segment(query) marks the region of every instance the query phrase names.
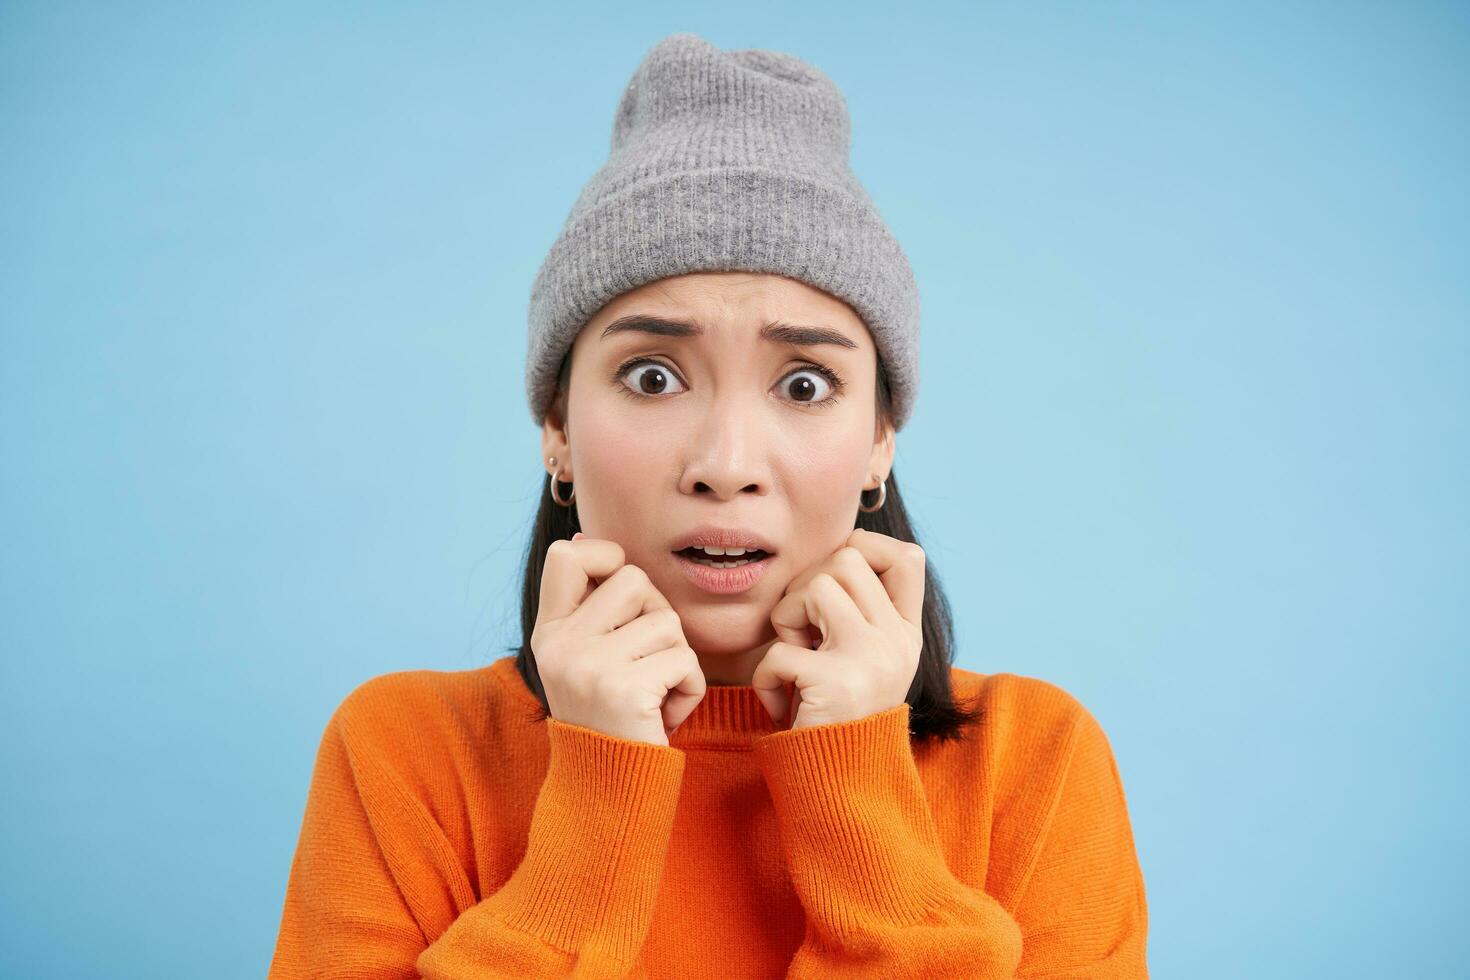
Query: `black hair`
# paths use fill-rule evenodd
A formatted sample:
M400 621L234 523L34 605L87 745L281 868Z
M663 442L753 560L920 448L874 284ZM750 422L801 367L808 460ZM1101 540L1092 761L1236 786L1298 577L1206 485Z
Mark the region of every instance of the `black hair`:
M918 667L905 701L910 705L910 727L914 738L925 740L958 740L966 737L966 728L980 720L981 708L974 702L956 703L949 673L953 661L954 633L951 609L933 565L927 562L921 624L923 643ZM553 541L569 538L581 528L576 506L564 507L551 500L549 491L542 492L524 558L521 609L522 640L519 646L507 648L516 655L515 668L543 706L536 720L545 720L550 714L530 643L537 618L545 554ZM873 512L858 511L855 526L908 542L918 543L894 473L891 469L887 479L887 495L883 507ZM891 388L881 358L877 358L877 399L879 425L892 421ZM569 386L570 352L562 359L553 406L564 405ZM565 483L557 485L558 496L565 500L568 493ZM862 505L872 506L865 494L876 491L863 491Z

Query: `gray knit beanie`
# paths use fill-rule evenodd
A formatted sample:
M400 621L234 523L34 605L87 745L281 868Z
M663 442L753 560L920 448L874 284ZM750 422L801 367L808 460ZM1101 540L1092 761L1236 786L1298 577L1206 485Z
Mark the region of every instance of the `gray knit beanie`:
M722 51L693 33L674 33L646 53L620 100L614 121L609 159L584 188L536 277L530 299L526 390L533 419L540 426L553 398L560 364L583 325L611 299L635 287L667 277L697 271L748 271L782 274L822 290L849 304L867 326L889 377L896 427L901 428L910 415L918 386L919 296L907 257L849 167L850 123L843 94L823 72L789 54L757 49Z

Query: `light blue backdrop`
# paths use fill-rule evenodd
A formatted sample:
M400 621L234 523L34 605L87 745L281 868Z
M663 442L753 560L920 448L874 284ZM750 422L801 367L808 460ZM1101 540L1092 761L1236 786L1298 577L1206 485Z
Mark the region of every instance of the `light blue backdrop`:
M0 717L0 974L41 977L262 977L272 952L317 741L332 709L358 683L388 670L477 668L515 641L518 558L545 472L521 387L528 286L582 184L604 160L615 99L649 45L688 29L723 47L777 47L813 61L842 86L854 117L854 167L911 256L924 297L923 388L896 465L926 546L956 605L961 667L1042 676L1081 698L1111 735L1149 888L1152 969L1159 978L1462 977L1470 973L1464 925L1467 437L1470 10L1454 4L848 4L828 11L755 1L704 13L686 4L103 4L0 7L0 452L0 668L6 709Z

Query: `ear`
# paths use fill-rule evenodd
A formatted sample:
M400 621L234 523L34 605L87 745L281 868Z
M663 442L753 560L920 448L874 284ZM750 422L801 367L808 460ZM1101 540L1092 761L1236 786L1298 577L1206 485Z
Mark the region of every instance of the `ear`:
M559 394L550 407L543 422L542 437L542 464L548 466L546 462L553 455L557 461L554 471L558 474L558 479L565 483L575 483L571 470L571 459L567 429L564 420L563 399Z
M880 482L885 481L891 469L896 450L896 434L892 424L883 421L878 431L870 458L869 471L874 477L880 478ZM865 489L877 489L876 485Z

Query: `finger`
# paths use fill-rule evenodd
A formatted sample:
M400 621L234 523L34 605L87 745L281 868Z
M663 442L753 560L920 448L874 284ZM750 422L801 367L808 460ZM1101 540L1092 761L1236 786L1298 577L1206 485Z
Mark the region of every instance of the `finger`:
M784 596L771 611L770 619L778 636L789 645L811 649L807 642L809 627L820 633L819 648L838 645L848 638L859 639L872 624L856 606L851 596L829 573L819 573L801 591Z
M870 634L874 627L857 606L851 594L832 575L824 573L814 578L804 593L808 618L813 619L823 634L823 647L849 648Z
M682 622L671 606L642 614L631 621L614 629L606 635L607 647L617 657L630 662L666 649L687 646L687 640L682 629Z
M772 643L765 656L757 665L752 676L752 687L772 718L778 722L786 718L791 708L785 686L789 683L799 688L816 680L813 674L833 659L802 648L781 642Z
M838 581L851 598L867 622L875 626L893 625L899 615L892 599L872 567L863 551L853 546L845 546L834 553L826 564L826 573Z
M610 575L591 595L566 618L567 626L574 635L597 636L611 632L647 613L672 606L667 599L654 587L644 571L636 565L624 564Z
M814 563L803 570L791 580L787 584L783 592L783 596L802 590L814 576L826 570L831 559L831 554L825 558Z
M925 585L927 559L922 547L915 543L902 541L888 535L859 528L849 538L848 544L860 552L885 589L895 610L911 624L921 625Z
M788 584L784 594L788 595L801 590L818 574L826 573L837 579L849 592L865 617L874 625L892 625L893 620L902 615L896 610L894 600L880 579L868 556L879 545L867 544L867 552L850 543L840 548L821 562L806 569ZM901 546L905 543L877 533L874 536ZM849 542L857 539L850 537Z
M789 592L780 599L770 613L769 619L779 640L784 643L804 649L814 649L822 640L820 631L807 615L806 587L798 591Z
M669 648L643 657L630 669L640 674L650 686L658 685L668 692L663 702L661 710L665 732L670 732L684 722L705 696L707 683L693 650L686 645Z
M780 641L809 650L819 647L825 636L807 612L808 606L805 595L813 578L825 572L831 565L833 555L806 568L785 587L782 597L772 611L769 617Z
M604 539L587 538L575 541L555 540L547 549L541 578L537 623L561 619L569 615L578 608L594 579L605 579L625 563L624 550L615 542Z

